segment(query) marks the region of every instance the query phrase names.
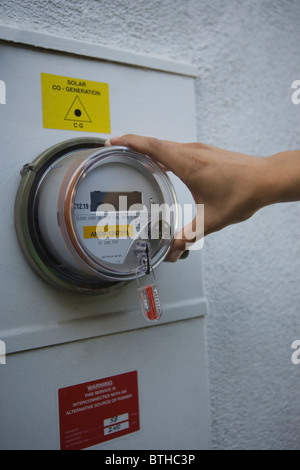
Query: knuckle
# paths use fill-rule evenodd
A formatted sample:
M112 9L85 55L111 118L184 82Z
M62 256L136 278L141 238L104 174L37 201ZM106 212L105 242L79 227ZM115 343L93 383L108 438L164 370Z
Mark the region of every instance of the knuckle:
M122 137L121 138L124 143L128 145L129 145L133 142L135 137L134 134L127 134Z
M149 142L150 146L157 150L158 149L160 149L163 145L163 141L157 138L151 137L150 139L149 137Z
M199 142L195 144L193 145L195 145L195 149L204 151L204 150L206 151L211 150L211 146L205 143Z

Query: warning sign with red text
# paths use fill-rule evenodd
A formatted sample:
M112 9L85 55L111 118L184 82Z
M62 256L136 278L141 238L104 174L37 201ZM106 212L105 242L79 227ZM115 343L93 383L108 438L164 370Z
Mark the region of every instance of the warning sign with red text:
M139 415L138 392L137 371L131 372L81 384L59 389L58 393L59 401L60 436L61 450L77 450L82 449L131 433L139 430Z

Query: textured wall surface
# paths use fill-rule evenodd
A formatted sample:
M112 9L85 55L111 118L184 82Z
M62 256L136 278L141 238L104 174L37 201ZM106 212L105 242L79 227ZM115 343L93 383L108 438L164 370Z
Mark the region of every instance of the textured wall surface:
M0 0L0 22L38 31L195 64L199 71L196 87L198 140L220 147L256 155L269 155L283 150L300 148L300 107L291 103L291 82L300 78L300 5L298 0L230 0L163 0L142 1L100 0L48 0ZM291 363L291 343L300 337L300 202L265 208L248 221L207 237L203 248L206 292L210 308L208 319L208 351L210 371L213 445L217 449L300 449L300 367Z

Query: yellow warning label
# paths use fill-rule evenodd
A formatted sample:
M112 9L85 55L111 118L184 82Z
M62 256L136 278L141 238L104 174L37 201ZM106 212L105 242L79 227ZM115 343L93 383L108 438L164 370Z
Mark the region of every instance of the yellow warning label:
M89 132L110 133L109 84L49 74L41 72L42 105L43 109L43 127L46 128L68 130Z
M108 225L104 226L83 226L83 235L85 239L96 238L118 238L123 237L121 238L133 237L133 225Z

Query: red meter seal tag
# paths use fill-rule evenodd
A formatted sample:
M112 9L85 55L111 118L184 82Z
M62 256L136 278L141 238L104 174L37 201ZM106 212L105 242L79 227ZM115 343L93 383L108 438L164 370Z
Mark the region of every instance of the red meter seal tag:
M155 281L150 285L143 287L138 288L139 297L140 297L143 314L146 319L152 321L156 321L160 318L162 311L158 293L158 287Z
M155 278L153 269L150 264L149 248L149 244L145 242L137 242L136 247L136 252L139 265L136 272L136 278L138 286L138 291L141 303L143 314L146 320L153 321L157 321L161 317L162 311L161 305L159 299L158 288ZM140 285L139 278L139 273L142 273L146 276L143 278L148 278L148 276L152 274L153 278L152 282L143 286Z

